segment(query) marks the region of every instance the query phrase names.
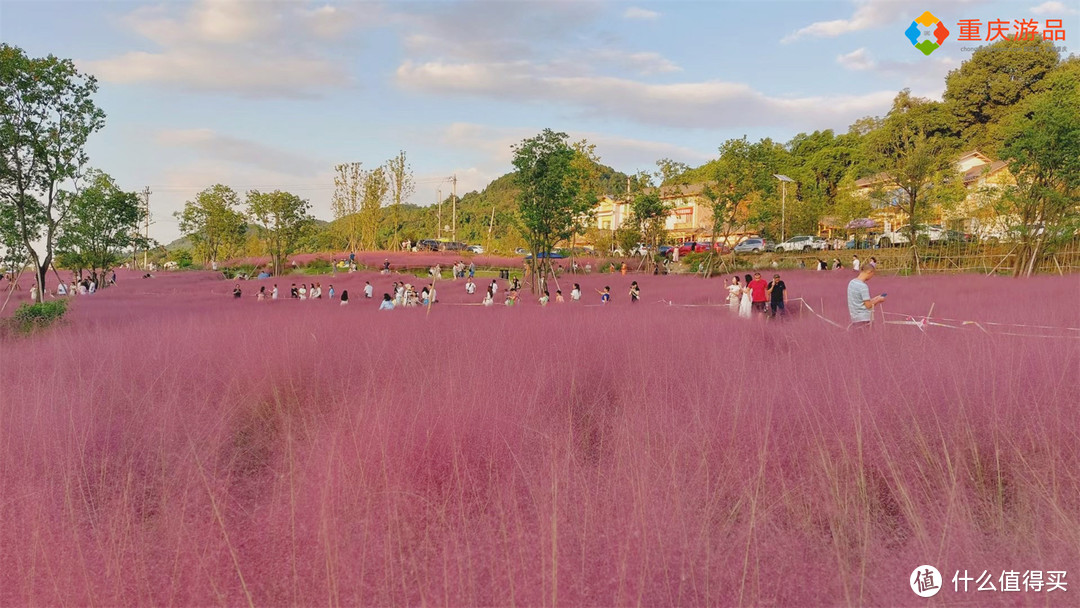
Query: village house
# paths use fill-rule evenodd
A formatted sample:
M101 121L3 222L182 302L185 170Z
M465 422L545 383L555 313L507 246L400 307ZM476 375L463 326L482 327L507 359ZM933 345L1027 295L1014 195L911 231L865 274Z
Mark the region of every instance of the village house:
M995 235L1003 230L1002 221L992 206L999 189L1016 183L1005 161L995 160L976 150L962 154L957 160L956 169L961 175L968 195L955 208L948 210L938 208L931 210L930 223L938 224L947 228L981 236ZM885 190L886 200L874 200L872 217L886 231L893 230L907 222L907 217L897 204L902 193L897 189L889 189L888 178L883 173L855 181L856 194L869 197L874 191Z
M669 242L676 244L693 241L709 240L713 235L713 213L712 204L703 194L706 184L705 183L664 186L658 189L646 189L645 193L659 192L661 199L669 208L669 213L664 226ZM632 216L631 205L625 196L619 197L604 195L600 200L594 214L596 228L607 231L613 231L622 227ZM733 241L745 235L743 230L734 230L731 236Z

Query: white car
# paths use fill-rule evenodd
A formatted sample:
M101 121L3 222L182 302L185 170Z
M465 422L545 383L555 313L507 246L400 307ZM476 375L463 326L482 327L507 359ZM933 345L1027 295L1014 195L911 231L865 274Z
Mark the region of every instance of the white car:
M471 252L475 254L483 254L484 250L482 246L478 245L469 245L466 249Z
M880 247L887 247L910 244L909 233L910 229L910 225L904 225L893 230L885 232L878 237L877 244ZM937 243L945 241L947 237L946 232L941 226L929 225L918 228L918 235L927 237L930 243Z
M811 236L795 236L777 245L775 250L788 252L797 251L824 250L827 248L827 242L819 237Z

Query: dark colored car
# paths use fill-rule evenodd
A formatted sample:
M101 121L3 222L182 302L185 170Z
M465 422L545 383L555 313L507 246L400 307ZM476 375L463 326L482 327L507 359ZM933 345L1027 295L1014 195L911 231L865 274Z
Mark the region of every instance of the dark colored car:
M670 257L675 249L675 247L667 245L661 245L658 249L659 255L666 257Z
M448 251L462 251L466 249L468 245L458 242L448 241L441 243L441 250Z
M417 242L417 246L418 250L431 251L438 251L440 248L441 242L435 239L425 239Z
M537 255L538 259L562 259L566 257L562 253L556 252L542 252ZM532 253L525 255L525 259L532 259Z
M971 243L974 239L974 235L969 233L965 233L955 230L945 230L945 243Z

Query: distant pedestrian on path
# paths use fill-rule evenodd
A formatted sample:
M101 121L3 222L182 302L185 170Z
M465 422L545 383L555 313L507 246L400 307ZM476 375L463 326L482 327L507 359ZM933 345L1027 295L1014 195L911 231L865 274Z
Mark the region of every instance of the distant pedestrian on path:
M854 255L852 261L852 269L856 272L861 272L861 262L857 255Z

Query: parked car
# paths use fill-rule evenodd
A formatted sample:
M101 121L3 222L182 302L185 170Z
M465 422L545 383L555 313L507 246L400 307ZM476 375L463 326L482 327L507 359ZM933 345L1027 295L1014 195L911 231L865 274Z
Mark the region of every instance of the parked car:
M559 252L555 251L553 252L540 252L537 256L538 259L564 259L566 256ZM532 254L530 253L525 256L525 259L532 259Z
M658 249L659 255L666 257L671 257L672 253L676 248L672 246L666 245L661 245Z
M761 253L767 251L771 251L775 249L775 245L770 244L766 239L758 238L747 238L734 247L734 253Z
M898 227L894 230L884 232L878 239L877 244L881 247L887 247L910 244L909 234L910 226L906 225ZM918 236L926 238L931 244L936 244L940 242L944 242L946 238L945 230L939 226L931 225L920 227L917 231Z
M463 243L451 241L445 241L441 243L440 250L447 251L462 251L467 249L467 245Z
M846 242L844 248L849 250L854 249L868 249L872 248L872 242L868 239L863 238L858 241L851 239Z
M466 249L470 252L476 254L483 254L484 250L482 246L478 245L469 245Z
M524 255L528 253L527 249L521 248L519 247L514 250L514 253L518 255Z
M423 251L437 251L440 249L441 243L438 239L425 239L417 242L417 249Z
M787 252L798 251L823 250L827 249L827 243L824 239L814 236L795 236L775 246L776 251L783 251Z
M710 247L709 243L695 241L683 242L678 248L679 255L684 256L690 253L700 253L709 251Z
M973 234L950 229L945 231L945 236L944 241L947 243L970 243L975 239Z

